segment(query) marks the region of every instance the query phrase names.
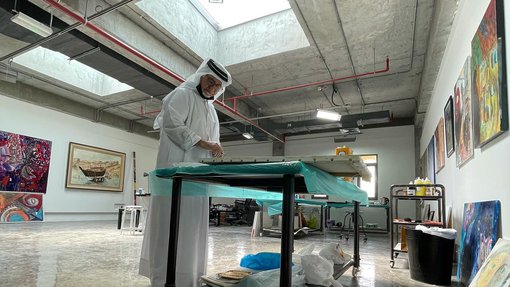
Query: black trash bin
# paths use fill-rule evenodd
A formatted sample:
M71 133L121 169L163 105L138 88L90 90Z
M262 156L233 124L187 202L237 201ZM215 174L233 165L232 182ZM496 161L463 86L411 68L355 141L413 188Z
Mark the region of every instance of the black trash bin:
M441 237L424 233L420 230L411 229L407 229L407 234L408 256L411 278L418 281L430 284L441 285L451 285L452 268L452 264L454 252L454 239L448 239Z

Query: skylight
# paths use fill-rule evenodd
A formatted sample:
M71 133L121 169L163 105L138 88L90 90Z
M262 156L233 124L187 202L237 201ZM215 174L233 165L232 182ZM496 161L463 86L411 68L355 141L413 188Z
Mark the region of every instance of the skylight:
M190 0L217 30L221 30L272 14L291 8L288 0Z
M61 81L75 87L89 92L99 96L105 96L133 89L132 87L94 69L86 65L74 60L70 61L68 57L60 53L42 47L38 47L13 59L14 63L24 66L27 68L52 78L57 81Z

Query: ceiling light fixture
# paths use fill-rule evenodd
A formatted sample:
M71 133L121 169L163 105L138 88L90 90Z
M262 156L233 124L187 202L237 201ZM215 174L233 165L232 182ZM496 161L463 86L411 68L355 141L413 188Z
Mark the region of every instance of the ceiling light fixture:
M253 139L253 135L252 134L248 132L244 132L242 135L247 139Z
M336 121L340 121L341 117L341 115L335 112L324 110L319 110L321 109L317 110L317 118L329 120Z
M53 30L49 27L36 20L21 12L18 12L17 14L12 17L11 16L11 21L27 29L44 37L47 37L53 34Z

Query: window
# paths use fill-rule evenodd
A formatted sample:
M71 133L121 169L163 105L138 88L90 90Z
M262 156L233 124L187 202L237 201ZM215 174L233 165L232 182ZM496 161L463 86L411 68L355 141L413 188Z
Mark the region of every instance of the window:
M365 181L358 177L354 182L358 186L363 190L367 192L369 199L377 199L378 197L377 181L378 175L378 162L377 155L373 154L374 155L364 155L360 156L365 163L372 176L370 181Z

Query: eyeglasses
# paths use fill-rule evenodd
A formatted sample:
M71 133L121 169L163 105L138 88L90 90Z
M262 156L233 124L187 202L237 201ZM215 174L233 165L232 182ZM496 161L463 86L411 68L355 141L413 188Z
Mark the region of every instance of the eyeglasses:
M213 76L206 75L206 82L208 87L211 87L218 88L218 89L222 87L222 85L221 81L218 80L212 77Z

